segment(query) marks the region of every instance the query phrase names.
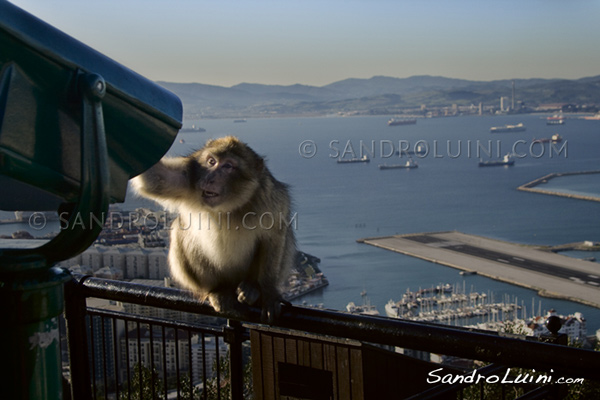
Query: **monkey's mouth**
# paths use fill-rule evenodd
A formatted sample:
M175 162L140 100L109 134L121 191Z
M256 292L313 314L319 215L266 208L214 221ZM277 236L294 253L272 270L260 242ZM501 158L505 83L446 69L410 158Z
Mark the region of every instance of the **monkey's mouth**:
M218 193L205 190L202 193L202 197L205 198L211 198L218 197L219 195Z

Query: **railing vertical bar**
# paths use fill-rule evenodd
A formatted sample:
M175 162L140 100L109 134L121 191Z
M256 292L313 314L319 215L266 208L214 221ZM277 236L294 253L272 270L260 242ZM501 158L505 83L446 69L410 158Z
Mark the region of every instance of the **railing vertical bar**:
M108 381L107 362L106 337L105 332L106 334L105 327L106 329L105 321L105 317L101 317L102 341L102 350L103 366L104 388L104 398L106 398L108 393Z
M484 400L484 388L483 383L481 383L479 384L480 400Z
M190 389L189 398L193 400L194 386L192 370L192 333L191 329L187 329L188 335L188 369L190 385Z
M220 400L221 398L220 388L221 386L220 381L221 383L220 372L220 361L219 342L218 338L215 334L215 341L216 363L216 381L217 395L217 399Z
M127 382L127 386L128 400L132 399L131 398L131 389L132 391L131 382L130 362L129 339L129 322L124 320L125 328L125 340L126 358L126 362Z
M336 393L339 399L340 394L340 390L339 379L340 381L339 372L337 351L337 346L333 346L333 354L334 352L333 359L334 363L335 379Z
M118 353L118 345L117 330L116 326L117 324L117 320L114 316L112 319L113 323L112 330L113 328L113 348L114 356L113 354L114 359L115 383L115 388L116 398L118 399L120 398L119 394L119 371L118 367L119 363Z
M228 336L227 334L229 349L229 371L231 395L232 400L243 400L243 368L242 345L242 326L238 321L232 320L228 320Z
M95 400L97 396L96 389L96 385L95 356L95 352L94 329L94 316L90 315L88 317L90 322L89 325L90 333L89 338L90 336L90 343L91 361L92 387L93 397Z
M350 347L346 347L347 351L348 369L348 376L349 388L350 400L352 400L352 396L354 392L352 386L352 364L351 360L352 360Z
M166 345L167 341L166 340L166 330L164 325L161 326L162 330L162 341L163 363L163 367L164 391L164 399L167 400L168 376L167 366Z
M141 330L140 321L136 322L137 332L137 355L138 367L139 391L140 399L143 399L142 368L141 344L141 335L140 328Z
M131 393L132 389L131 382L131 370L130 372L131 366L130 358L129 339L129 325L128 321L124 321L125 325L125 338L126 356L127 360L126 361L127 383L127 386L128 400L132 399L131 398Z
M154 370L155 370L154 365L154 353L153 330L153 324L148 324L149 332L150 354L150 363L151 373L150 377L151 381L151 388L152 398L153 400L156 396L156 386Z
M262 346L262 333L259 331L255 331L258 336L256 342L259 347L258 352L258 353L260 357L259 363L260 362L261 371L264 371L263 364L264 366L263 354L264 354ZM265 393L265 382L264 384L265 379L264 372L259 375L261 376L261 380L260 385L261 389L260 393L263 394ZM253 385L257 385L258 383L253 381Z
M73 399L87 399L91 398L91 392L89 353L86 317L86 300L80 290L80 286L73 280L65 283L65 316L67 324L67 332L71 378L71 394Z
M180 365L179 352L179 339L178 330L176 327L174 330L175 356L175 363L176 381L177 395L177 399L179 400L181 399L180 392L180 373L179 369Z
M201 337L202 360L203 370L202 374L203 384L203 396L205 400L206 400L208 395L207 390L207 378L206 357L206 337L204 332L202 332Z

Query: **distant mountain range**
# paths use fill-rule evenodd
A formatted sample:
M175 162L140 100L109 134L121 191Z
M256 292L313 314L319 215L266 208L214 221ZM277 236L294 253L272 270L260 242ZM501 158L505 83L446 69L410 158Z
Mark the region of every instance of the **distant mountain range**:
M190 83L157 82L162 86L173 92L182 99L186 118L252 117L261 116L318 115L336 113L393 114L407 109L419 107L424 104L428 107L448 107L454 105L499 105L500 96L512 98L512 80L474 81L433 76L414 76L406 78L376 76L369 79L346 79L320 87L297 84L287 86L244 83L229 87ZM600 75L575 80L555 79L515 79L515 100L529 107L550 103L591 104L600 105Z

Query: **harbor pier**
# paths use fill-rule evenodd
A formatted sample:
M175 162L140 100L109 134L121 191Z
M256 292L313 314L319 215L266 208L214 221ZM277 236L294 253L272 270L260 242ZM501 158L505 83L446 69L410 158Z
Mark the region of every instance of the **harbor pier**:
M582 260L539 249L533 246L527 246L453 231L443 232L419 233L359 239L357 242L366 244L469 272L474 272L484 276L535 290L542 296L565 299L600 308L600 267L598 263Z
M517 188L518 190L542 194L550 195L583 200L600 202L600 197L587 195L576 194L544 189L537 187L540 185L546 183L553 178L566 176L577 175L600 174L600 170L594 170L590 171L569 172L559 173L551 173L542 177L522 185Z

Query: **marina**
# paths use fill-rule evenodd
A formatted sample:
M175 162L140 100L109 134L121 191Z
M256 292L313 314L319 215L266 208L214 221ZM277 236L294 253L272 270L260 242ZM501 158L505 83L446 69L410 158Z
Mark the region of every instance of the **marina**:
M437 286L438 290L421 289L415 292L407 290L399 301L390 300L385 306L386 316L394 318L399 318L416 321L436 322L453 325L464 325L472 322L473 318L483 321L503 321L518 318L518 313L522 308L517 299L510 299L506 298L499 302L495 301L493 293L466 292L464 285L460 288L446 284L442 286L449 290L439 290L441 285Z
M558 298L578 302L600 308L600 276L598 276L597 263L573 258L527 246L462 233L455 231L447 232L420 233L361 239L357 242L366 244L462 270L473 271L480 275L536 290L540 296Z

